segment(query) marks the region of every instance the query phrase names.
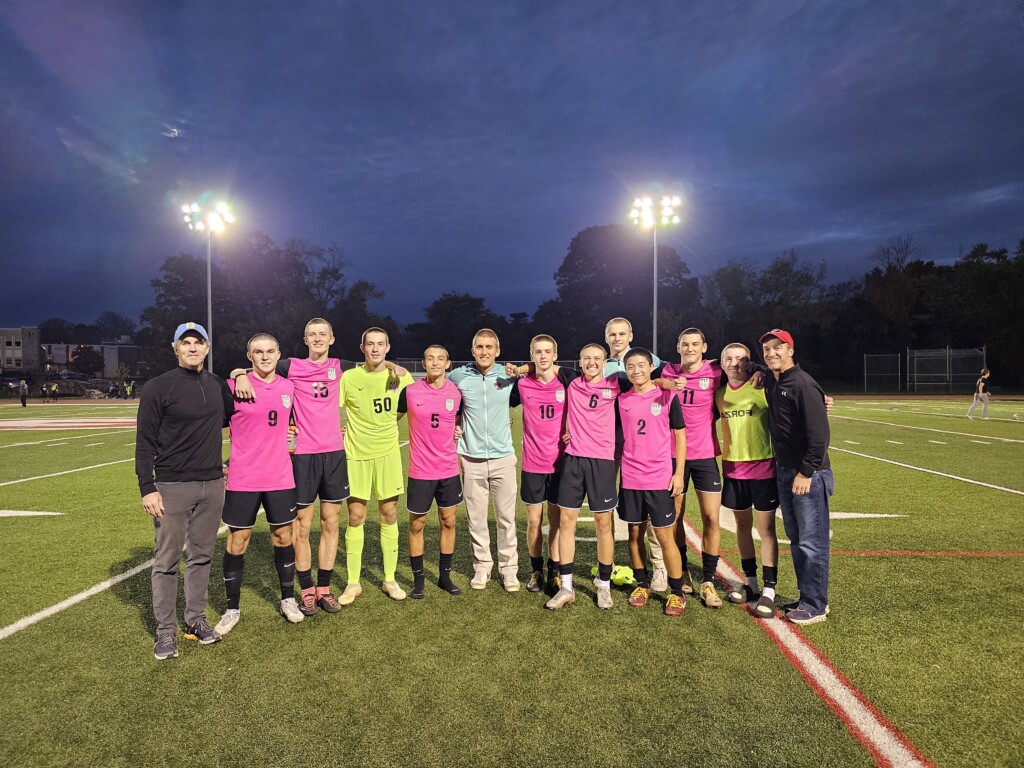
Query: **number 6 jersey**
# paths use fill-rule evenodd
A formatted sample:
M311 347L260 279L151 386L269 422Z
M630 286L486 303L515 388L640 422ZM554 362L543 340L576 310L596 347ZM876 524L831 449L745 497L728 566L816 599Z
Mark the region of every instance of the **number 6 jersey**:
M294 383L278 375L269 384L252 373L247 373L256 397L254 402L236 401L230 423L230 469L225 490L255 492L283 490L295 487L292 465L288 449L288 428L294 397ZM235 388L235 380L228 380L228 385L233 394Z

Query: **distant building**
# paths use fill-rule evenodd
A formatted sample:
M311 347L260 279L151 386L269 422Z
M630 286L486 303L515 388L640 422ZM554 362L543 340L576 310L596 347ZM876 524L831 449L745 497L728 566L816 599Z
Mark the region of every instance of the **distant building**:
M47 368L51 371L65 370L74 359L76 351L81 347L87 347L101 354L103 358L103 370L98 375L107 378L113 378L119 365L125 365L132 375L137 374L141 353L141 348L135 345L123 343L99 344L56 343L42 345L47 361ZM126 341L131 337L121 337Z
M19 328L0 328L0 372L27 372L40 370L42 366L41 351L39 343L39 331L37 327L23 327Z

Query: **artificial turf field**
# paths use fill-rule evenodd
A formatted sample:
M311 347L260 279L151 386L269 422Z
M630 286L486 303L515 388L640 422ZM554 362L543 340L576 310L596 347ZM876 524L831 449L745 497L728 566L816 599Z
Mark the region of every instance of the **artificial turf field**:
M204 648L180 639L181 658L159 663L153 659L148 569L16 632L16 622L146 562L152 556L152 524L141 508L132 462L134 429L98 424L90 430L8 429L20 418L133 418L136 403L0 404L0 510L60 513L48 516L0 516L0 678L3 694L0 754L10 766L639 766L868 765L885 760L864 746L752 616L733 604L712 612L691 597L682 619L665 618L660 599L638 611L616 590L613 611L598 611L586 572L595 561L594 542L578 544L578 602L559 612L545 612L543 595L467 589L473 567L461 508L454 570L465 595L454 598L436 589L436 516L427 524L427 599L394 604L380 592L380 549L372 509L367 524L362 597L344 611L288 625L277 615L277 587L266 524L261 516L247 557L241 622L222 643ZM968 399L839 398L831 416L834 475L830 620L799 631L917 751L924 761L947 766L1024 765L1024 598L1023 581L1024 449L1024 401L992 401L989 421L963 419ZM213 624L225 606L220 571L221 542L214 560L209 616ZM797 594L786 543L782 543L778 602ZM520 578L528 577L524 508L520 508ZM739 567L733 535L723 530L724 558ZM397 577L407 587L412 576L404 553ZM336 590L345 582L343 552L338 555ZM618 543L615 562L628 563L624 542ZM690 551L691 571L697 578L700 556ZM592 527L581 522L578 535L592 538ZM698 518L691 490L687 518ZM407 522L400 510L403 552Z

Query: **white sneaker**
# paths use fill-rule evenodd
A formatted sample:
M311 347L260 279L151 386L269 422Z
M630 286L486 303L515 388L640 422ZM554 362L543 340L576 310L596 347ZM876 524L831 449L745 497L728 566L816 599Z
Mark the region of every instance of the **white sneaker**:
M511 593L518 592L520 588L520 583L516 575L503 576L503 587L506 592Z
M487 583L490 579L490 572L482 569L477 569L474 574L473 578L470 582L470 588L477 590L481 590L485 589Z
M353 603L362 593L361 583L349 583L337 600L337 603L342 606L349 605Z
M390 599L397 601L402 601L406 599L406 593L396 581L384 581L382 585L382 590Z
M557 610L575 601L575 594L574 590L569 590L564 588L560 588L556 595L549 600L545 605L545 609Z
M596 588L596 601L597 607L604 610L608 610L613 608L613 602L610 587L598 586Z
M231 631L238 623L240 619L240 609L227 609L214 628L217 633L222 636Z
M282 616L290 623L298 623L304 620L304 615L299 609L296 599L294 597L281 600L280 605L280 611Z
M664 592L668 590L667 571L664 567L660 567L654 569L650 584L650 588L652 592Z

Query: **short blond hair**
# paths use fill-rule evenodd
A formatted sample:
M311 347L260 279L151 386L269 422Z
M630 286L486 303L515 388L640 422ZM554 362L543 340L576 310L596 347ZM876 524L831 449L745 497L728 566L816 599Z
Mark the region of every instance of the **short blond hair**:
M535 344L539 342L548 342L552 344L556 356L558 348L556 340L552 336L545 334L538 334L531 339L530 344L530 352L533 353Z
M250 352L253 344L258 341L265 340L269 340L274 343L278 350L280 350L280 345L277 339L272 334L261 332L252 336L248 341L246 346L247 352Z
M303 335L306 336L311 325L325 325L329 330L331 336L334 336L333 328L330 322L323 318L319 317L315 317L308 321L305 326Z
M475 346L476 343L479 338L492 338L495 340L496 344L500 346L500 341L496 332L488 328L484 328L477 331L474 335L471 343L471 347Z
M605 328L605 334L606 338L611 327L616 324L625 324L629 332L633 332L632 326L629 320L623 317L615 317L607 322Z
M730 349L742 349L745 353L748 359L750 358L750 351L748 347L742 343L734 342L726 345L722 350L720 354L720 358L724 359L726 351Z
M423 359L425 360L427 354L430 350L435 349L440 350L445 353L446 358L450 359L450 354L446 348L442 345L438 344L431 344L424 350L423 355Z
M582 359L583 354L586 350L590 348L594 348L600 351L603 357L607 358L607 353L603 345L595 343L590 343L583 346L580 351L580 358Z

